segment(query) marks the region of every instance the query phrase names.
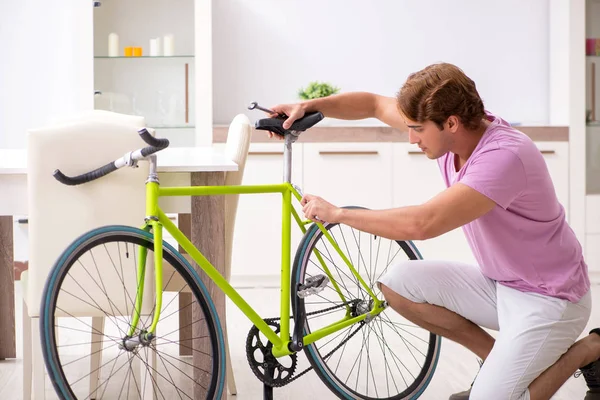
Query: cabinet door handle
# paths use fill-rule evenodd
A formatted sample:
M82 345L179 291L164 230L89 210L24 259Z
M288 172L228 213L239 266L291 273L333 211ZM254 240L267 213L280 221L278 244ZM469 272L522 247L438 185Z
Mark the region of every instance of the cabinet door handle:
M366 151L360 150L356 151L348 150L342 150L340 151L319 151L320 156L321 155L376 155L380 153L377 151Z
M557 152L554 150L541 150L541 153L544 154L554 154Z
M283 154L283 151L267 152L269 151L249 151L248 155L279 155Z

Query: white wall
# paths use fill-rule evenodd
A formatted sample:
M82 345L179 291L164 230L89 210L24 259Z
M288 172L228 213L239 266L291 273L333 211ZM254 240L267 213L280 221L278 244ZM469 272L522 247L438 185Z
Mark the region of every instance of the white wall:
M343 91L365 90L393 96L410 73L438 60L456 63L475 81L487 107L510 121L528 124L549 123L549 0L464 0L450 1L394 0L371 2L360 0L301 0L289 1L267 0L220 0L214 2L213 53L214 77L214 123L226 123L253 100L268 106L281 102L296 101L296 91L311 80L325 80L341 87Z
M549 0L549 97L548 101L549 105L549 118L548 123L552 125L569 125L569 100L570 92L568 75L569 71L569 1L561 0Z
M256 101L268 106L282 101L296 101L296 91L312 79L328 80L345 90L367 90L393 96L409 74L432 62L442 60L456 63L475 79L488 108L509 120L529 124L542 123L567 124L569 104L568 85L564 79L569 69L567 62L569 46L563 39L569 28L564 16L563 0L445 1L390 0L371 3L358 0L285 0L213 0L213 59L214 85L204 78L198 81L199 92L209 97L214 90L214 106L196 94L196 125L205 124L196 142L203 142L213 122L227 124L236 113L245 112L249 102ZM87 0L59 0L44 3L25 1L0 1L0 45L4 55L0 64L0 147L24 147L26 128L45 124L49 119L93 106L93 28L91 22L96 11ZM210 10L210 2L194 0L196 22L210 31L210 20L201 21L202 13ZM195 54L203 54L210 46L202 27L196 26ZM205 77L210 70L210 57L196 57L195 75ZM166 19L189 29L190 13ZM145 29L137 32L158 35L166 28L153 27L150 19ZM176 32L176 49L183 52L189 50L180 47L187 34ZM99 45L106 44L106 32L97 32ZM186 5L170 10L188 9Z
M93 88L91 84L92 62L91 1L71 0L56 0L51 2L23 1L0 1L0 47L3 53L0 63L0 147L21 148L26 146L26 133L29 128L43 125L55 118L60 118L72 113L93 107Z

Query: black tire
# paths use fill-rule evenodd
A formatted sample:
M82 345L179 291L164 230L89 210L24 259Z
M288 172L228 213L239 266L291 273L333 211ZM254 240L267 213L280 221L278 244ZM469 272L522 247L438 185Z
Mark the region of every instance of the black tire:
M147 370L154 369L157 378L146 379L146 382L151 381L152 388L160 398L165 397L157 394L162 390L158 379L170 380L176 388L174 398L182 397L181 393L185 393L175 382L172 374L186 373L175 364L180 366L186 364L192 366L194 379L186 374L188 379L192 382L199 377L192 385L192 392L202 385L202 392L206 394L206 399L220 399L224 390L225 356L223 333L215 307L207 291L198 274L183 256L167 243L163 241L163 259L173 266L174 271L180 274L183 285L188 286L192 295L193 302L182 308L193 306L194 299L200 314L200 319L190 325L197 323L202 324L202 338L184 339L179 342L172 342L182 346L182 341L198 340L190 350L208 355L203 362L202 368L192 365L192 361L177 360L162 349L170 348L174 344L158 341L162 338L158 334L154 342L145 348L147 358L149 349L153 349L159 360L155 367L145 362ZM136 228L123 226L108 226L93 230L79 237L62 253L49 275L44 289L40 313L40 329L43 342L42 347L45 364L58 398L72 400L77 398L75 391L72 387L79 383L69 381L65 373L58 348L66 345L57 345L57 337L55 328L65 328L55 324L57 304L63 283L73 267L79 265L83 265L82 260L86 261L83 256L89 253L93 256L95 250L97 255L103 246L112 262L111 253L115 245L119 246L122 243L134 249L138 246L147 247L149 255L153 253L154 244L152 234ZM128 388L136 378L132 368L132 360L140 359L144 363L142 359L144 348L141 346L133 352L128 352L120 347L121 341L113 336L110 340L103 341L101 349L105 352L104 342L110 343L110 347L117 346L118 352L125 352L125 366L128 359L131 372L127 383ZM100 385L95 393L90 393L88 398L101 398L109 385L108 380L117 372L117 359L123 354L119 353L105 382L106 386L99 397ZM107 319L114 318L119 324L124 320L126 313L121 309L119 313L107 315ZM121 281L107 281L106 286L123 283L124 293L126 285L122 278ZM98 303L90 298L83 298L79 301ZM82 321L83 316L68 319L75 322ZM147 287L143 290L155 292L153 286ZM161 319L165 316L162 312L158 327L160 333ZM112 304L108 295L105 291L107 303ZM130 321L130 314L125 321L125 327ZM124 271L121 263L121 276L125 277ZM147 273L154 274L153 270L147 268ZM126 384L127 376L124 377L122 385ZM119 277L119 270L115 265L115 270ZM90 369L89 378L95 372ZM196 343L200 344L200 350L196 347ZM59 306L58 311L65 313ZM74 267L73 273L79 273ZM102 360L103 366L108 364ZM107 333L104 338L109 338ZM127 249L128 258L130 253ZM103 311L99 306L98 310Z
M389 307L368 323L354 325L326 337L304 348L305 354L317 374L330 390L342 399L417 399L427 387L435 371L440 353L441 338L419 327L392 322L390 318L403 318ZM310 276L314 276L321 268L313 250L316 248L328 266L332 274L338 274L336 280L346 300L360 302L369 296L358 284L349 288L348 284L357 283L346 266L335 262L337 255L333 252L333 248L315 223L307 231L299 245L294 261L292 275L291 298L295 319L305 315L303 327L305 335L335 321L342 319L347 311L345 307L340 307L341 315L332 320L320 324L317 320L336 310L319 313L319 309L329 309L333 306L343 304L337 291L333 289L331 281L322 292L302 299L297 295L298 287ZM375 258L375 269L361 271L361 260L364 266L364 258L362 251L361 237L365 235L374 236L343 225L325 223L325 227L360 275L376 294L378 299L384 299L375 283L379 257ZM422 259L421 255L411 241L394 241L377 237L372 240L378 241L380 250L383 239L389 242L388 253L393 249L398 249L397 253L405 257L402 261ZM370 341L373 331L378 340L383 357L377 364L379 370L369 372L371 361ZM417 346L409 347L403 334L408 334L410 339L417 337L416 332L423 336L421 340L428 347L421 352L424 357L422 363L417 361L415 354ZM399 344L404 343L410 354L405 357L400 357L394 354L388 357L386 347L391 352L391 347L387 345L387 340L392 340L400 338ZM367 362L366 385L360 384L365 378L352 376L357 362L359 374L363 361L363 352L366 347ZM399 364L406 368L405 363L412 362L413 357L417 364L417 373L407 380ZM354 236L357 256L354 260L343 231L351 231ZM352 351L360 351L360 359L341 362L345 352ZM329 344L344 333L340 343ZM397 388L401 377L405 384L405 388ZM339 369L349 369L352 364L352 368L346 378L346 370L342 373ZM319 297L315 303L311 306L310 298ZM391 332L384 334L383 329L390 328ZM342 233L344 240L340 240L338 231ZM342 352L338 361L335 354ZM394 373L391 370L397 367L398 371ZM376 353L377 346L371 352ZM305 316L312 311L313 315ZM372 262L372 252L369 258ZM373 382L372 389L369 380ZM333 301L327 297L334 297Z

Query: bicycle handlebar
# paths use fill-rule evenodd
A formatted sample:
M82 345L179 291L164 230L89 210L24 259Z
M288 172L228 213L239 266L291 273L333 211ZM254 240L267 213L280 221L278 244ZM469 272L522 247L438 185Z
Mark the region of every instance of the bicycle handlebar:
M126 165L130 165L155 153L168 147L169 145L169 140L165 138L154 138L144 127L138 131L140 136L149 146L140 149L132 152L126 153L123 157L116 160L94 170L77 176L71 177L64 174L58 169L54 171L53 176L60 182L66 185L73 186L87 183L100 178Z
M66 185L73 186L78 185L92 181L104 176L116 170L117 168L114 162L112 162L97 169L84 174L72 177L64 175L59 169L55 170L53 174L56 180Z
M152 147L158 148L157 152L158 151L161 150L169 146L169 140L165 138L156 138L149 133L145 128L143 128L138 131L140 135L141 138L148 144Z

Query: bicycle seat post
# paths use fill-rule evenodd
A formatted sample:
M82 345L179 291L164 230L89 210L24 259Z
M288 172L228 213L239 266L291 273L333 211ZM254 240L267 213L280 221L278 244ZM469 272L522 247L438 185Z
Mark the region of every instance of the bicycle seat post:
M298 135L296 132L292 132L292 133L285 136L284 155L284 182L291 183L292 158L292 145L297 139Z

